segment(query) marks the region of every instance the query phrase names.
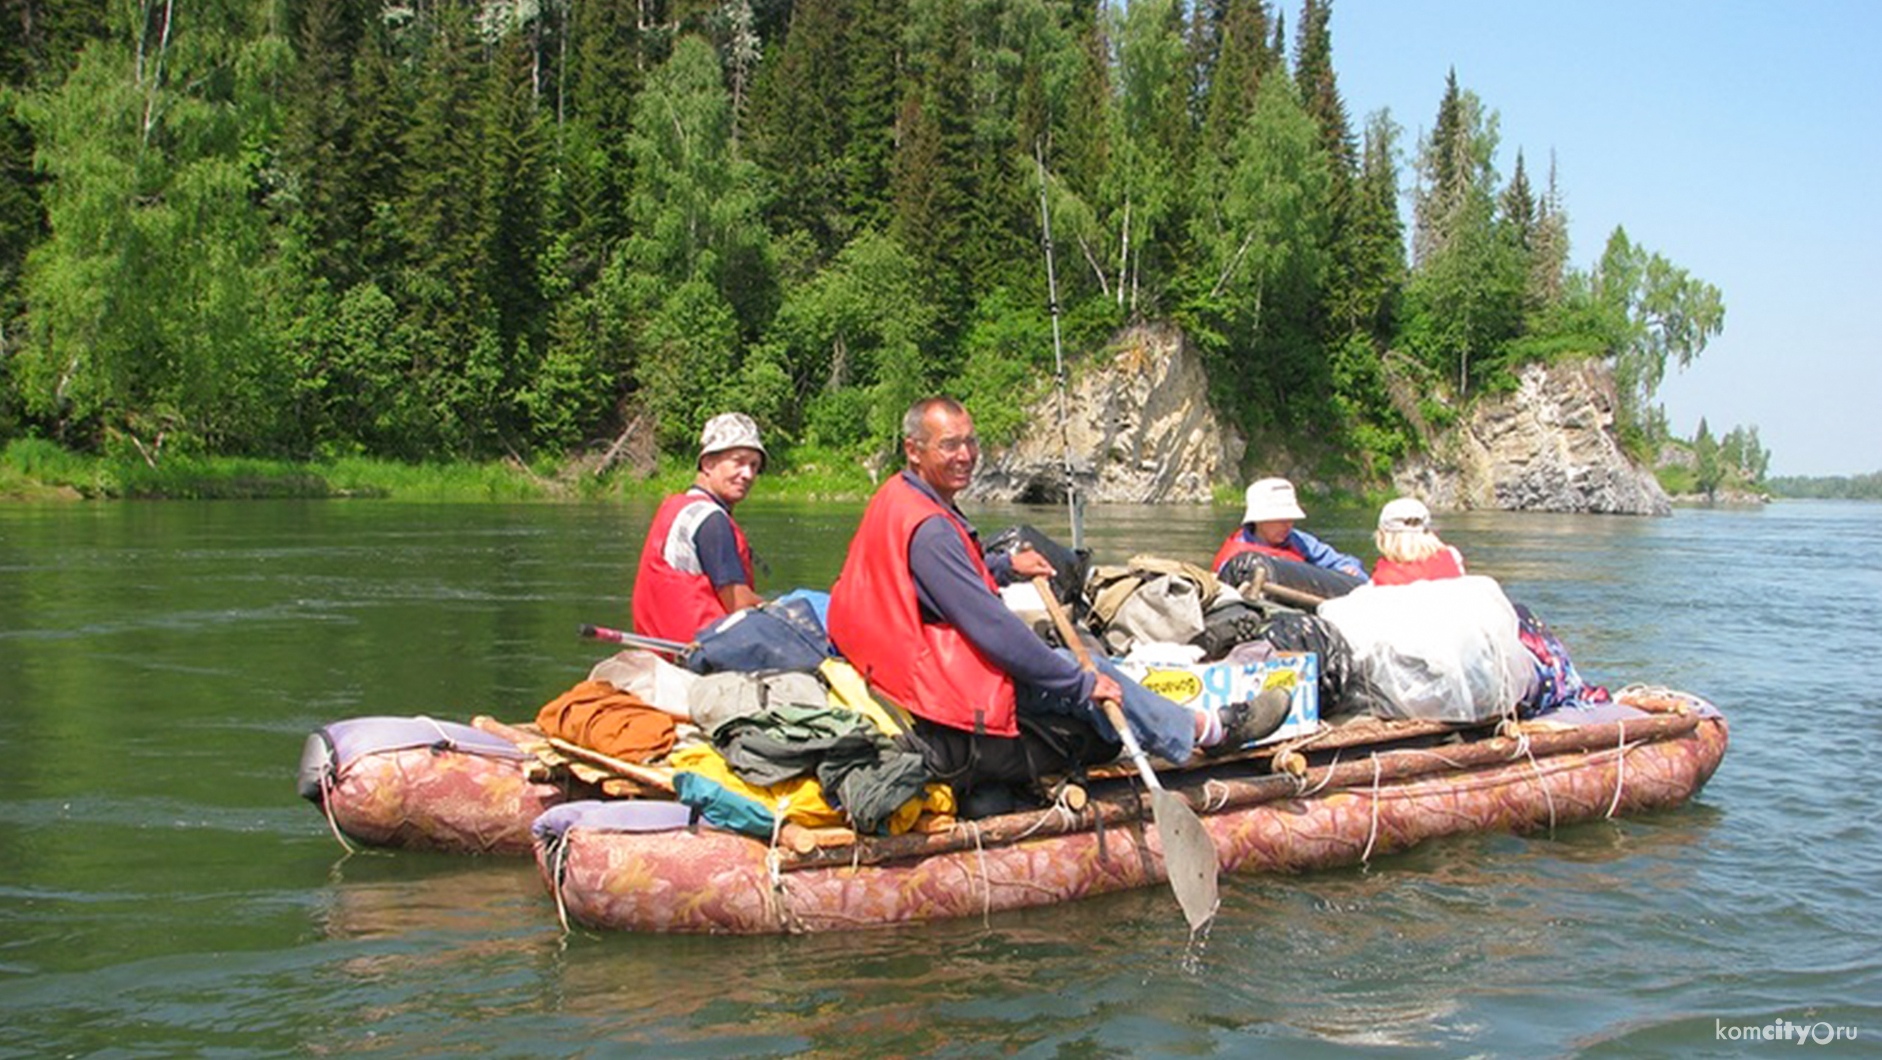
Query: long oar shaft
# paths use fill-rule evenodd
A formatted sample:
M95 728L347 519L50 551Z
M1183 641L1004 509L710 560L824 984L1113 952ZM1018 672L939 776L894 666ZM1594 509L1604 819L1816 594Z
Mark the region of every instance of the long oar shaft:
M1035 589L1040 593L1060 635L1074 653L1082 670L1095 674L1096 668L1087 648L1052 592L1049 581L1041 576L1033 578ZM1162 785L1149 764L1148 759L1116 700L1107 698L1098 702L1115 729L1146 784L1153 789L1161 789Z
M1193 932L1212 920L1218 905L1218 852L1200 820L1181 795L1167 791L1159 782L1117 700L1106 698L1099 703L1126 747L1151 793L1152 823L1161 839L1167 878ZM1044 577L1037 577L1032 581L1062 638L1075 653L1083 670L1095 672L1095 664Z

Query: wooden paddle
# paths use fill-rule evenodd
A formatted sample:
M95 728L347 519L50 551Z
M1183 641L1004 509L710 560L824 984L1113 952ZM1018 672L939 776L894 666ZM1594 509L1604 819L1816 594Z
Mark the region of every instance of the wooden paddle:
M1328 598L1268 581L1266 568L1257 566L1251 580L1244 583L1239 590L1244 599L1253 602L1261 595L1282 603L1314 612Z
M1215 845L1193 810L1182 797L1165 789L1159 781L1116 699L1106 699L1098 702L1115 729L1151 793L1153 826L1161 840L1166 874L1192 931L1199 929L1213 917L1218 905L1218 857ZM1086 647L1043 576L1036 576L1032 581L1062 638L1075 653L1082 669L1093 674L1097 671Z

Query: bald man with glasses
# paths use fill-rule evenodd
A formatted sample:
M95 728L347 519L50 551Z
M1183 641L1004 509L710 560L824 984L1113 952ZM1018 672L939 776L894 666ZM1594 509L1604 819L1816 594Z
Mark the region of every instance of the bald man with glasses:
M913 739L935 777L951 784L969 816L1010 808L1016 789L1035 787L1038 777L1117 757L1117 739L1094 699L1118 699L1147 751L1174 763L1187 761L1198 746L1239 745L1271 732L1285 716L1285 704L1234 704L1218 712L1195 712L1130 682L1104 663L1098 673L1085 673L1069 652L1053 650L1003 604L998 589L1010 581L1054 573L1044 556L1033 551L984 555L976 532L954 500L971 483L981 450L971 414L952 397L932 397L913 404L902 421L905 468L882 484L866 510L831 596L828 621L833 642L879 693L915 717Z

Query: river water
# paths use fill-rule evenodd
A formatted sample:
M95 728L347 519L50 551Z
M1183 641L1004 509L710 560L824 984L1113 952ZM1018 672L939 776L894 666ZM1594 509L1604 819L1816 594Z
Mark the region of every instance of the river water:
M1496 1057L1875 1056L1882 1035L1882 802L1876 782L1882 698L1873 669L1882 621L1882 506L1811 501L1647 519L1478 513L1443 519L1446 538L1554 625L1591 681L1681 686L1714 700L1732 721L1732 750L1701 797L1678 811L1533 835L1455 838L1349 870L1290 877L1225 877L1221 916L1198 954L1164 888L1008 915L837 936L740 939L564 934L528 862L412 853L344 853L293 787L301 741L322 722L368 713L528 718L605 653L574 635L579 622L627 625L625 596L650 509L639 506L453 506L360 501L0 505L0 1057L983 1057L1287 1056ZM828 584L859 507L766 504L759 498L739 513L763 559L762 589ZM1089 542L1106 561L1139 551L1206 560L1235 511L1104 507L1088 512ZM1306 526L1370 560L1368 513L1318 513ZM1057 509L980 509L983 531L1027 520L1065 539ZM1792 1025L1834 1042L1768 1041Z

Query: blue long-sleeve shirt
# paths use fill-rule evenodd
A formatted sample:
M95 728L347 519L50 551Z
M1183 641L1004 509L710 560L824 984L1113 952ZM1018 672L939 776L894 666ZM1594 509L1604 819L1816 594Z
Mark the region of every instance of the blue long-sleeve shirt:
M909 563L924 621L947 623L961 633L991 662L1019 683L1056 695L1089 701L1095 679L1072 660L1053 651L994 594L989 592L955 530L942 515L926 518L917 528L909 543ZM902 471L910 485L952 510L973 536L973 525L918 477ZM1001 553L987 561L997 583L1010 580L1011 557Z
M1355 557L1341 552L1310 534L1298 529L1291 529L1286 540L1287 546L1300 554L1307 562L1319 567L1335 570L1366 580L1370 580L1363 563ZM1239 530L1241 540L1252 543L1260 542L1251 525L1245 523Z

